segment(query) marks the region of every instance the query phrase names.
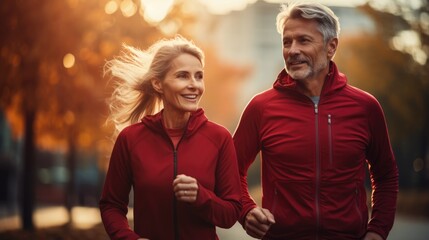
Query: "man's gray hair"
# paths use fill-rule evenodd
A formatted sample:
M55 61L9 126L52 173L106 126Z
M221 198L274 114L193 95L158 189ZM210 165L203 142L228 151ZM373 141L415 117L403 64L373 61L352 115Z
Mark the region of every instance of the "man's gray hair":
M292 2L281 5L281 10L276 19L277 30L281 35L283 34L285 22L289 19L298 19L296 18L308 19L317 21L319 30L322 34L325 43L334 38L339 38L340 26L339 19L331 9L323 5L318 3L300 2Z

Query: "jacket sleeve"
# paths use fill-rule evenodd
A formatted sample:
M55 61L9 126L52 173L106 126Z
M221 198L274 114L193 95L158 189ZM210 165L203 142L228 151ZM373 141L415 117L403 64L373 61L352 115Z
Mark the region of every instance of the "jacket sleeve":
M236 223L241 209L240 196L240 187L237 164L235 150L231 136L228 132L228 137L224 140L221 148L219 152L219 159L217 164L215 176L216 182L214 191L209 190L199 183L198 186L199 187L197 200L195 203L199 210L199 215L215 225L224 228L230 228Z
M245 108L233 137L235 147L236 151L241 185L241 194L242 210L238 221L243 225L245 217L249 211L257 206L255 202L249 193L247 178L248 170L251 165L254 161L261 148L260 143L259 129L260 123L260 118L261 114L258 112L262 109L258 107L253 99Z
M125 138L121 133L116 140L110 160L109 166L104 185L99 205L102 220L107 233L112 240L119 239L125 239L134 240L140 237L130 229L126 215L128 211L129 192L130 192L132 181L132 177L130 165L130 161L127 149Z
M395 216L397 195L398 191L398 171L397 166L391 146L386 123L383 111L379 103L374 99L375 102L371 105L369 111L370 115L369 119L370 133L370 138L371 138L367 154L372 191L372 200L371 198L372 209L371 218L368 225L368 231L376 232L386 239L393 225Z

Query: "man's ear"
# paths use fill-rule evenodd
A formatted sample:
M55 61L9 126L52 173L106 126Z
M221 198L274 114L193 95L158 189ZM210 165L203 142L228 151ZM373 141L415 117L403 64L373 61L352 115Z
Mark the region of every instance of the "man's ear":
M163 93L161 81L158 79L152 79L151 82L152 86L156 92L160 93L161 94Z
M331 59L333 58L336 52L338 44L338 38L334 38L332 39L328 42L327 47L328 58Z

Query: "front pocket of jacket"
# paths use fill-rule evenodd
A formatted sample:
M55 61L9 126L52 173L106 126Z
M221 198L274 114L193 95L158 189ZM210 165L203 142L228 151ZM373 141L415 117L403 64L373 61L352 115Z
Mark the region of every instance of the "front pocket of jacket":
M291 231L292 232L297 232L306 231L310 225L314 225L315 220L314 211L314 183L309 181L292 181L290 182L276 182L272 201L270 205L270 210L274 216L276 223L271 227L270 231L273 236L279 234Z
M321 207L322 225L331 232L337 232L350 235L350 237L357 237L362 235L366 231L367 211L365 200L365 192L361 188L360 184L353 181L348 182L336 182L324 183L321 188Z

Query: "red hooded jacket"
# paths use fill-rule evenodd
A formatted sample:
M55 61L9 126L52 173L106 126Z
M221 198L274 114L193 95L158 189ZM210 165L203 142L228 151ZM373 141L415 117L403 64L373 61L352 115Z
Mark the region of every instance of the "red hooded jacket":
M257 206L248 193L247 179L247 171L258 153L261 152L262 172L262 186L263 192L262 207L268 209L273 213L276 223L272 226L264 239L292 239L296 240L323 239L336 240L361 239L367 231L373 231L386 238L394 222L398 184L398 171L390 143L384 116L381 106L373 96L348 84L345 76L338 71L336 66L332 61L330 71L326 78L318 104L314 104L312 100L296 90L296 83L283 69L275 82L273 88L255 96L249 103L244 112L234 135L234 141L238 159L241 178L243 207L240 219L242 224L248 211ZM373 192L372 201L373 206L370 220L368 224L368 211L364 184L366 176L367 163L368 163Z
M162 112L152 116L146 116L141 122L125 128L118 136L111 156L110 163L100 203L101 216L106 230L111 239L136 239L140 237L147 238L151 240L188 239L217 239L215 226L230 228L237 220L241 209L240 198L240 185L235 152L231 135L225 128L207 120L201 108L191 115L183 137L175 149L162 124ZM196 202L188 203L177 201L174 195L172 183L177 174L185 174L197 179L199 188ZM132 186L134 191L134 232L130 228L126 217L129 194Z

